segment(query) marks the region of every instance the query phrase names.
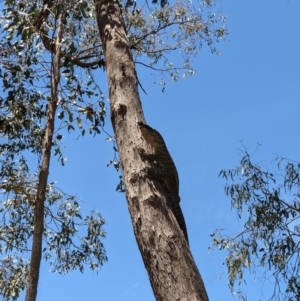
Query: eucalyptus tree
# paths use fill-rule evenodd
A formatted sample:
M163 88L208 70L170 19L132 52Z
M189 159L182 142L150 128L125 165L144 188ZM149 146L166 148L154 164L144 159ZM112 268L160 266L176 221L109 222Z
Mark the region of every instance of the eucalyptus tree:
M277 167L274 171L269 167L264 167L263 164L253 163L252 157L245 151L237 167L233 169L220 171L220 176L226 180L225 193L231 200L232 208L237 212L238 216L244 223L243 230L233 236L226 235L223 231L217 230L213 233L213 244L228 253L225 260L228 270L229 286L233 292L238 292L240 299L247 300L247 295L243 285L247 280L244 272L249 271L265 284L261 289L263 297L267 300L300 300L300 281L299 277L300 267L300 260L299 256L300 248L300 229L299 225L300 213L300 192L299 188L300 178L300 163L280 157L276 158Z
M36 1L6 1L2 16L1 55L0 77L2 78L3 94L0 99L0 126L1 136L0 140L1 158L0 177L3 200L1 202L2 221L0 225L0 252L6 256L0 261L0 291L4 300L17 299L21 290L26 288L26 301L36 300L40 266L42 256L49 261L52 270L63 273L76 269L83 271L84 265L88 265L92 269L98 269L107 259L100 238L106 236L102 228L104 221L98 212L93 212L84 218L81 215L78 199L61 191L48 181L50 169L51 154L56 155L63 165L64 160L61 148L63 130L75 131L75 122L84 136L86 126L85 120L89 121L89 133L100 133L100 128L104 125L105 108L103 100L97 94L91 77L88 73L86 78L77 78L75 64L83 67L100 66L99 52L95 61L87 61L94 58L90 49L97 49L97 45L82 42L74 36L72 29L73 24L69 19L81 21L82 17L81 4L49 1L43 4ZM75 41L81 46L80 53L85 58L72 56L72 47ZM79 236L79 226L84 226L87 234ZM92 26L82 21L83 26ZM38 164L33 166L32 160ZM90 38L89 43L94 43Z
M119 152L126 195L135 235L151 284L156 300L209 300L204 285L185 238L171 210L167 192L159 182L142 173L147 167L138 154L141 146L145 149L149 148L142 139L137 123L145 122L138 90L139 82L135 67L137 63L144 65L156 70L168 73L173 81L179 80L180 76L194 73L190 65L192 56L200 50L203 42L207 42L214 52L214 39L218 40L226 35L226 28L214 26L224 18L219 19L214 13L209 12L207 20L203 15L204 7L211 8L211 1L205 1L201 3L197 11L191 3L180 1L170 4L162 0L160 4L145 2L128 2L122 5L114 1L94 0L97 19L105 62L111 109L111 119ZM168 56L173 51L181 52L183 59L181 66L174 66Z
M136 63L161 73L163 86L167 80L176 81L195 72L191 66L193 57L206 42L213 52L218 53L215 44L226 36L225 17L213 12L214 2L206 0L195 4L180 1L169 4L164 0L160 2L112 1L79 1L47 0L43 2L6 0L2 18L2 80L7 96L2 100L4 125L2 134L9 142L3 153L8 156L13 152L13 160L23 160L16 164L11 159L3 160L3 188L6 195L13 195L8 200L21 199L23 204L30 207L28 218L21 215L21 224L24 218L29 232L22 241L22 245L33 239L32 257L28 274L24 272L23 283L5 282L13 284L3 294L14 299L27 282L27 301L34 301L36 297L39 268L41 257L41 239L44 234L46 242L45 254L49 251L56 251L60 265L54 265L54 269L66 271L77 267L82 268L81 261L88 261L93 268L101 264L106 259L99 236L103 235L101 228L103 222L100 216L87 218L88 234L79 248L82 253L71 252L66 248L73 246L70 238L76 234L73 217L81 218L78 212L78 204L75 200L60 193L58 198L52 184L47 182L51 151L63 163L63 154L61 150L62 130L72 131L78 128L84 136L86 124L90 133L100 133L104 126L105 107L99 86L94 80L92 70L98 68L106 70L111 110L111 117L121 162L113 161L117 170L121 165L123 177L117 188L125 191L137 241L157 300L208 300L205 288L189 249L169 207L167 195L160 183L139 173L145 166L136 152L143 141L136 122L144 120L138 88L142 86L137 77ZM29 152L36 154L39 160L39 168L33 176L29 176L26 161ZM17 166L14 175L18 185L7 185L6 165ZM17 274L18 267L26 270L28 266L20 259L17 269L11 264L5 279ZM14 231L12 237L13 244L8 250L4 241L5 252L17 250L21 252L21 247L15 243L18 231ZM47 228L47 216L53 222L60 226L58 231L65 239ZM58 212L56 218L49 207L60 200L63 213ZM175 66L170 55L177 52L181 54L181 65ZM25 106L25 112L18 108L19 120L11 108L11 103L15 107ZM20 170L26 173L26 180L20 182ZM96 241L96 249L89 248L88 244L91 240ZM21 193L27 189L31 192L27 196ZM63 253L58 251L62 244L65 248ZM13 216L16 208L10 207ZM84 68L84 72L79 73L79 68ZM94 256L95 262L89 261Z

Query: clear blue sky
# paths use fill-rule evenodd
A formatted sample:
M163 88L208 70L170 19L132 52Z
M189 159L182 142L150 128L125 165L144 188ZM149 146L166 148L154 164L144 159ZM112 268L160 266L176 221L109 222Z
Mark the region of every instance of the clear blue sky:
M186 219L192 253L205 283L210 300L234 300L227 286L226 267L222 265L226 253L217 251L209 254L208 249L211 243L210 235L215 228L224 228L229 235L241 230L242 224L237 222L236 214L230 211L230 201L223 193L224 181L218 178L219 171L224 168L232 168L238 163L240 140L253 151L258 143L263 144L255 158L268 166L277 153L299 161L300 148L299 137L300 87L300 45L299 22L300 0L223 0L218 3L218 8L228 16L229 42L220 44L222 55L218 56L212 55L206 46L195 60L196 75L172 85L168 85L165 94L161 93L159 86L152 84L158 77L149 77L149 70L139 70L139 77L148 95L141 94L144 112L147 122L162 133L179 171L181 204ZM107 168L106 164L113 156L111 143L104 142L105 136L89 137L77 140L75 134L66 138L65 156L69 159L63 169L55 162L52 166L51 179L56 181L66 192L79 195L83 200L82 207L86 211L97 208L106 220L107 237L104 241L109 261L97 274L87 271L83 274L76 272L63 276L48 273L49 266L44 263L41 272L38 295L38 301L59 300L155 301L150 285L134 236L124 195L114 192L119 178L113 168ZM250 275L248 279L249 300L259 300L261 283L252 281L255 275Z

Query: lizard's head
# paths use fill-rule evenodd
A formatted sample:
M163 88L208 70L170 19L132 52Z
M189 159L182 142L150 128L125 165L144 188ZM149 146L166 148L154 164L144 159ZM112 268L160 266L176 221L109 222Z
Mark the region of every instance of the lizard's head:
M139 122L137 123L144 139L149 143L152 144L151 141L152 140L154 139L151 139L151 134L153 131L153 129L147 125L142 122Z
M162 137L159 132L147 125L142 122L139 122L137 123L141 131L143 138L151 145L155 148L157 149L161 147L162 144L165 145L164 141Z

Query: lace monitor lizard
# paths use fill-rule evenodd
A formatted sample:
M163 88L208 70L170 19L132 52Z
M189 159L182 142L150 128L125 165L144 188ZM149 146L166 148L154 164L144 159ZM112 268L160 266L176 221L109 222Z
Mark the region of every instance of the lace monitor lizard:
M145 152L145 150L141 148L138 150L141 157L147 159L151 161L155 161L159 168L146 168L146 172L152 177L157 179L163 182L168 194L170 200L173 213L188 243L188 238L186 225L185 221L179 202L180 202L179 191L179 179L177 170L172 158L168 150L163 138L159 132L147 125L141 122L138 122L139 130L140 128L143 137L149 145L150 145L154 148L155 152L150 154Z

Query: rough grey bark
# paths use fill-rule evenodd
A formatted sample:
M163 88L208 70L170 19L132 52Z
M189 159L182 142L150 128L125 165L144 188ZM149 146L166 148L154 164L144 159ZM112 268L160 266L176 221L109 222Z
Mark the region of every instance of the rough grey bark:
M134 65L120 8L116 2L112 2L95 0L99 30L105 57L106 69L109 88L109 94L111 106L111 118L119 151L128 204L136 239L157 301L173 301L177 300L184 301L192 300L207 301L208 297L201 277L189 249L186 241L171 210L170 205L166 200L167 196L161 184L140 172L145 166L138 153L138 148L149 149L142 138L136 122L140 121L145 122L138 92L137 79Z
M42 254L42 244L44 225L44 204L46 197L46 192L50 163L52 143L55 119L55 114L57 107L57 89L60 79L60 64L62 32L62 21L60 18L60 26L58 30L55 53L52 63L51 96L48 106L48 114L45 129L42 160L38 180L37 191L34 210L34 230L32 248L29 272L27 286L25 301L35 301L37 296L37 290L39 277L40 265Z

